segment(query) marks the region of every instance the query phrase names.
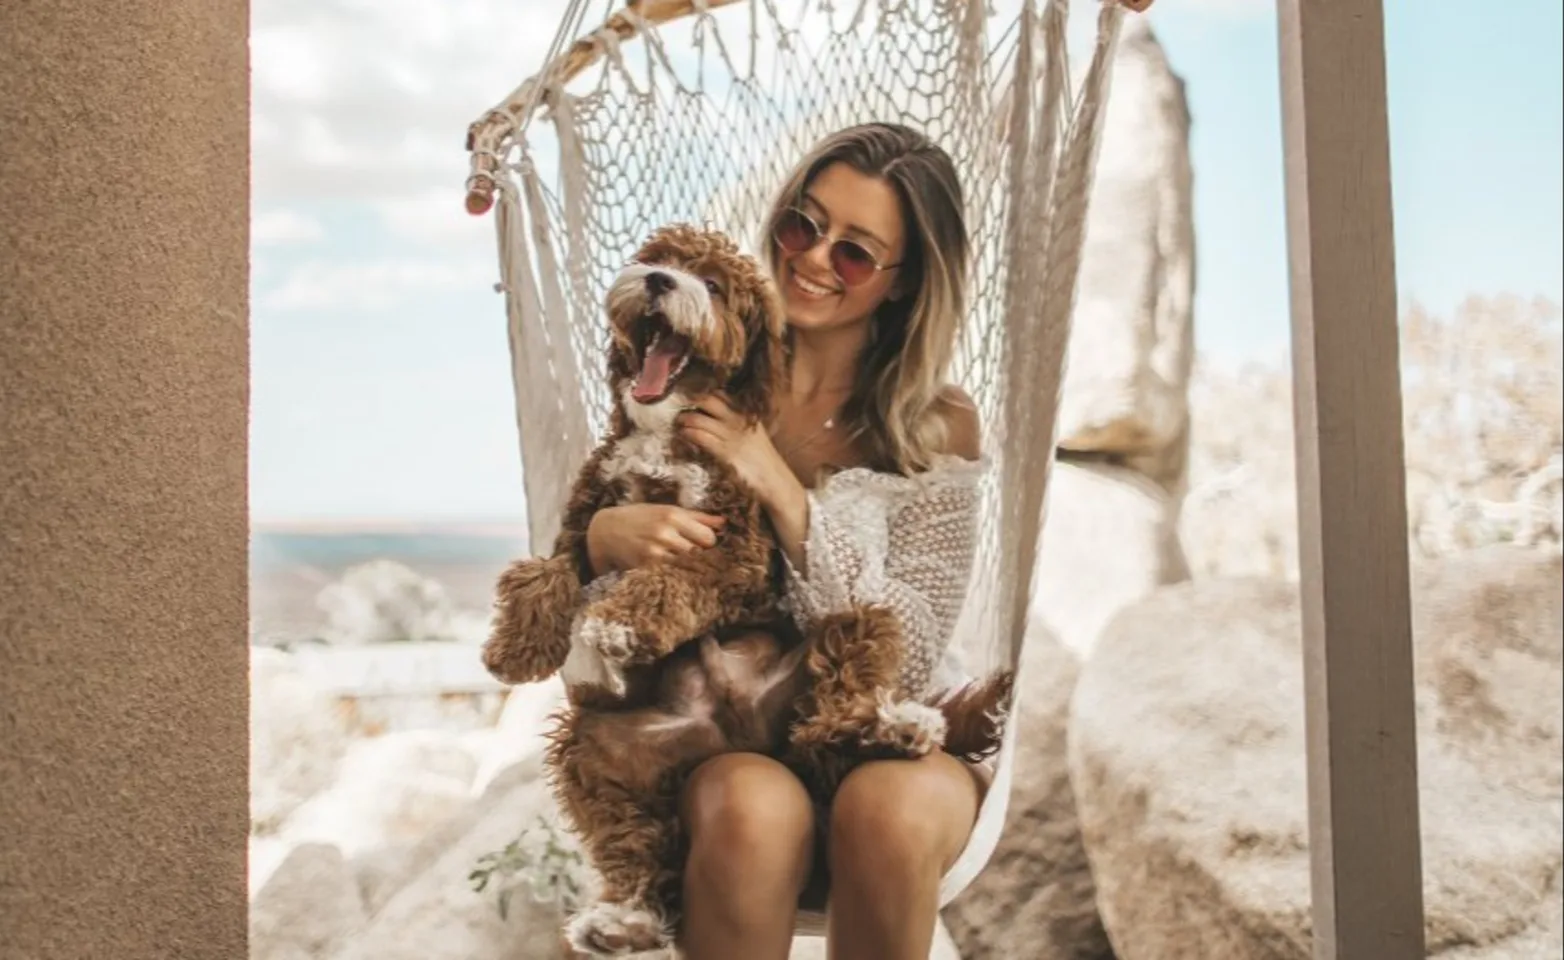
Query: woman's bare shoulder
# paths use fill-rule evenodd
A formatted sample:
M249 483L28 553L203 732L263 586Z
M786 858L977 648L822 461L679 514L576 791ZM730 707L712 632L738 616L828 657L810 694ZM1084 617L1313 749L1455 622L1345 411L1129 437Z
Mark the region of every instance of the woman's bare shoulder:
M946 423L945 449L940 453L958 456L967 460L977 460L981 455L981 423L976 403L965 390L955 385L946 385L936 397L935 408Z

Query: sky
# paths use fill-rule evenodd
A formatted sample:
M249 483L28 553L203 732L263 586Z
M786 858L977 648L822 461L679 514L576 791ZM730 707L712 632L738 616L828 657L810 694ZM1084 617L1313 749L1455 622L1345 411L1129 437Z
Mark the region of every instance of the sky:
M502 300L492 289L497 270L492 217L472 218L462 210L466 126L540 65L566 6L561 0L255 0L252 4L252 361L251 510L255 524L378 525L430 522L518 523L525 516ZM1401 298L1446 312L1468 294L1510 293L1564 300L1564 110L1560 0L1512 0L1503 4L1385 0L1397 267ZM1194 321L1199 352L1217 363L1286 356L1287 283L1274 0L1158 0L1148 16L1190 98L1198 271Z

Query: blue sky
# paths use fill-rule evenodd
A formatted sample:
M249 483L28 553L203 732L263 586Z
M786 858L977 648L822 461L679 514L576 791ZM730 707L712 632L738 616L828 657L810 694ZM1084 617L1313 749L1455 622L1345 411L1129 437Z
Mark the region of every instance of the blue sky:
M523 507L501 299L490 288L496 272L492 221L468 218L459 207L466 160L460 141L465 125L537 64L563 6L558 0L389 0L370 6L348 0L256 0L252 35L255 61L252 494L256 522L369 523L384 521L520 521ZM1391 0L1386 4L1398 269L1402 295L1446 311L1467 294L1515 293L1560 299L1564 257L1561 6L1557 0L1516 0L1503 4ZM1199 271L1194 319L1201 353L1223 362L1285 356L1287 297L1274 4L1257 0L1159 0L1150 17L1190 98Z

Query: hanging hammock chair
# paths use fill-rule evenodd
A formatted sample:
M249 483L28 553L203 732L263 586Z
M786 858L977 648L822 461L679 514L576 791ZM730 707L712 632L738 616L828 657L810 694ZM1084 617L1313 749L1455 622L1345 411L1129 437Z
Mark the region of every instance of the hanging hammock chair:
M1003 17L988 0L642 0L616 12L605 8L599 28L583 34L589 0L572 0L543 69L470 127L467 208L474 215L495 211L531 544L552 543L570 485L605 427L611 401L599 370L608 345L600 307L609 281L652 228L673 220L711 222L737 238L756 239L774 190L816 140L842 127L877 119L916 126L948 151L962 176L974 253L972 299L954 366L955 379L978 403L991 468L981 490L978 548L970 591L953 643L972 676L1019 665L1056 430L1056 415L1107 79L1124 8L1143 10L1151 0L1101 2L1090 60L1073 91L1066 39L1068 0L1011 0ZM1011 724L969 845L945 878L939 902L946 904L977 876L997 844L1009 797L1016 732ZM823 916L800 914L799 934L821 934Z

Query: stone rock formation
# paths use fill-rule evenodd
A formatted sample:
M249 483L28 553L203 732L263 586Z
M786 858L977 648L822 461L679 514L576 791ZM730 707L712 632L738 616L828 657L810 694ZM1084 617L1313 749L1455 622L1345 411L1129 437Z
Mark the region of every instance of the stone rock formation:
M1278 580L1206 580L1163 590L1116 617L1081 674L1070 719L1070 772L1106 928L1121 960L1263 960L1310 957L1310 909L1301 659L1296 587ZM1561 649L1561 564L1557 554L1503 547L1421 565L1413 577L1427 945L1431 956L1483 960L1519 960L1560 954L1560 872L1564 861Z
M1060 449L1106 455L1139 471L1175 493L1182 492L1188 450L1188 387L1194 353L1192 316L1195 280L1195 246L1189 142L1190 120L1184 88L1145 17L1130 17L1125 20L1114 66L1086 232L1060 412Z
M1144 17L1126 19L1114 67L1087 227L1060 411L1060 462L1054 474L1036 574L1037 604L1045 626L1079 657L1087 654L1098 632L1117 609L1163 584L1187 580L1188 571L1178 539L1178 519L1187 476L1189 437L1188 385L1193 354L1194 241L1189 143L1190 119L1182 84Z

